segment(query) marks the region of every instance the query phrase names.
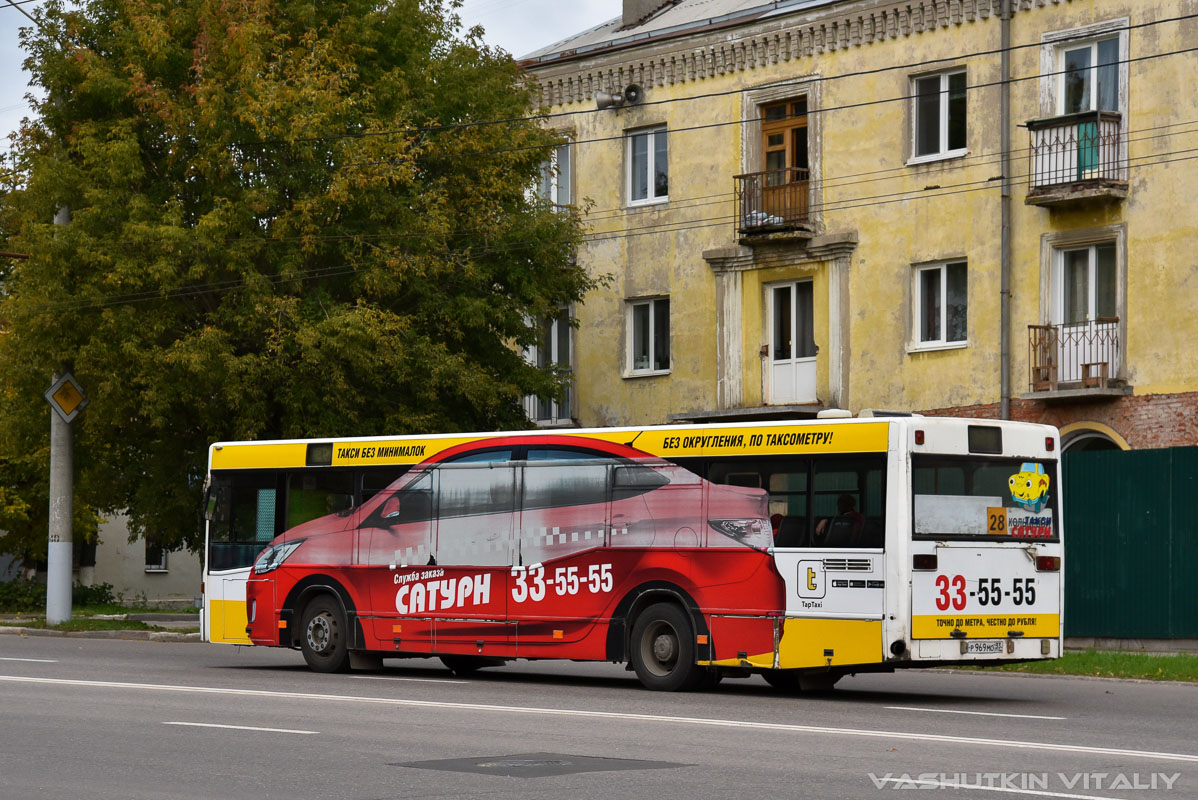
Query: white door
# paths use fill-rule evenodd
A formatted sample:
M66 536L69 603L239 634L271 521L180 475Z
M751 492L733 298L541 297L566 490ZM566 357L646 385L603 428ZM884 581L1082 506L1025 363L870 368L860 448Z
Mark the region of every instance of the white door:
M769 403L775 404L816 403L816 357L818 349L814 341L813 306L813 288L810 279L772 286L768 289L770 334L769 361Z
M1106 363L1108 377L1115 377L1119 370L1117 333L1118 325L1116 301L1116 252L1114 243L1058 251L1053 324L1059 326L1059 381L1080 381L1083 376L1083 365Z

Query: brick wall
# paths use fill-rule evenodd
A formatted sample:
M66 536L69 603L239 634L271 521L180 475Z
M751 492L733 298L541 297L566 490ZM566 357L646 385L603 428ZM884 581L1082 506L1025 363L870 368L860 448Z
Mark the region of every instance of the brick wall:
M1132 449L1149 449L1198 445L1198 392L1189 393L1134 396L1096 402L1047 403L1042 401L1013 399L1011 406L1012 419L1049 424L1060 427L1077 422L1092 422L1107 425L1123 436ZM998 419L1001 407L996 403L979 405L928 410L920 412L932 416L953 416L983 419Z

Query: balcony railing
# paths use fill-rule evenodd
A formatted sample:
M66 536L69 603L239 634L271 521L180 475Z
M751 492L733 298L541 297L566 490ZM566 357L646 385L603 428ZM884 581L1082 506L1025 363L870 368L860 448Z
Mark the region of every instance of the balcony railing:
M1126 171L1122 158L1121 113L1108 111L1096 111L1072 114L1049 119L1035 120L1027 122L1030 137L1029 202L1035 203L1039 198L1054 202L1064 199L1061 192L1093 190L1102 186L1113 189L1110 194L1124 197L1126 193Z
M1029 325L1029 349L1030 387L1032 392L1055 391L1061 388L1107 388L1119 374L1119 318L1099 318L1092 321L1063 325Z
M803 227L809 222L810 196L809 169L803 168L786 168L735 176L737 200L737 231L743 234L763 233L792 230Z

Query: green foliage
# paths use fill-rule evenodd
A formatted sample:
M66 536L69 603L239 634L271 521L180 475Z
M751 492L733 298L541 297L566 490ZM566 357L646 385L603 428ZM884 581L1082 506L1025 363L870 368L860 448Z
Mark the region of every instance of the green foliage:
M12 581L10 582L0 582L0 612L8 613L19 612L33 612L44 613L46 604L45 585L27 581Z
M1081 652L1066 652L1059 659L1036 661L991 668L1002 671L1065 675L1078 675L1102 677L1198 682L1198 655L1188 654L1161 654L1088 650Z
M519 401L522 395L561 396L561 376L526 365L518 350L536 339L535 320L581 298L595 281L570 262L581 231L577 213L556 211L526 193L556 137L534 120L469 127L470 121L527 118L535 101L511 59L460 29L451 0L302 4L271 0L91 0L73 8L52 0L35 12L41 24L22 33L30 70L46 97L16 139L13 160L27 176L0 204L0 243L34 257L9 265L0 315L9 328L0 349L0 524L24 553L44 552L48 413L42 394L56 371L72 369L92 401L75 425L76 539L94 534L98 514L127 511L134 534L150 532L166 547L196 546L207 446L217 440L495 429L527 426ZM70 209L69 225L50 223L62 206Z
M9 613L17 612L44 613L46 608L46 592L44 583L21 580L8 582L0 582L0 612ZM72 589L72 608L115 606L117 601L111 584L104 583L90 586L75 585Z
M80 607L113 605L117 602L113 592L113 585L106 583L87 586L74 585L72 592L72 601L73 607Z

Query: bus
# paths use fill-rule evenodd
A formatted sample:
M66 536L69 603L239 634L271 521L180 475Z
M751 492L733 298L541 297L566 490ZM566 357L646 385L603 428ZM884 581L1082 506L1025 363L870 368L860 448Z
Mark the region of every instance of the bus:
M722 678L761 674L771 685L788 690L828 689L844 674L955 664L995 664L1055 658L1061 653L1063 531L1058 432L1049 426L1017 422L872 415L798 421L223 443L211 445L206 485L203 638L213 643L294 648L319 673L380 668L384 658L438 658L457 675L519 659L569 659L625 663L647 689L674 691L712 686Z

